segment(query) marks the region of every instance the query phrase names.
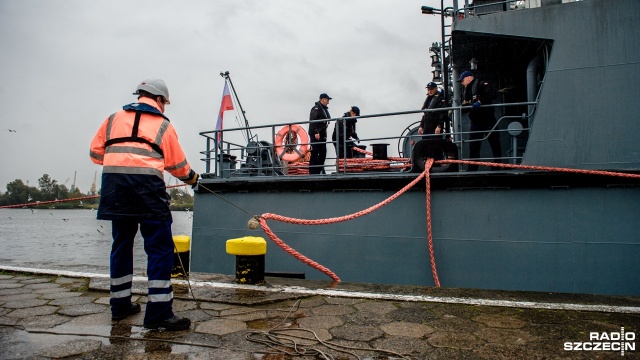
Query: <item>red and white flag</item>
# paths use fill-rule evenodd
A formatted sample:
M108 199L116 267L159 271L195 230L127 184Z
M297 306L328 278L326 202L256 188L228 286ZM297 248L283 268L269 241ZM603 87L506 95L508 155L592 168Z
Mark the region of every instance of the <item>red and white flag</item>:
M231 97L228 86L228 82L225 82L221 104L215 129L216 131L220 131L223 129L223 120L224 112L228 110L232 110L234 109ZM217 141L220 146L221 138L221 132L217 132L216 137Z

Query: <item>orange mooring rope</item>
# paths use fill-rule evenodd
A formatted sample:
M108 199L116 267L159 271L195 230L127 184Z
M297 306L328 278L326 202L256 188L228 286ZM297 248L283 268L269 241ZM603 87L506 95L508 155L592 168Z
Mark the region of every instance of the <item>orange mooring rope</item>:
M352 214L339 217L312 220L287 217L270 213L265 213L261 215L259 221L263 230L275 244L282 248L286 252L306 264L326 274L335 281L340 281L339 277L329 269L308 258L286 244L271 230L267 224L267 220L270 219L282 222L301 225L321 225L342 222L354 219L368 214L388 204L410 189L423 178L427 178L427 190L429 187L429 171L434 161L429 158L425 166L425 171L416 178L393 195L381 202L368 208ZM428 238L432 272L435 280L436 286L440 286L436 271L435 258L433 251L433 246L431 233L430 200L430 190L427 193L427 222Z
M434 162L434 159L428 158L425 164L426 184L426 215L427 231L428 243L431 266L432 273L434 281L436 287L440 287L439 279L437 274L435 258L433 246L432 229L431 213L430 194L430 181L429 170L432 166Z
M640 174L632 174L608 171L592 170L588 170L569 168L550 167L530 165L508 164L488 162L483 162L463 160L437 160L434 164L461 164L485 166L518 169L522 169L546 171L553 171L573 173L597 175L632 178L640 178Z
M339 217L312 220L287 217L270 213L266 213L261 216L259 220L263 231L279 246L288 253L308 265L326 274L335 281L340 281L339 277L329 269L306 257L287 245L273 233L267 224L268 219L289 223L303 225L320 225L341 222L353 219L370 213L378 209L394 200L412 187L424 177L426 180L426 210L427 234L431 268L434 281L436 287L441 287L437 273L433 244L430 196L430 181L429 170L435 164L463 164L509 168L514 168L547 171L557 171L573 173L611 176L633 178L640 178L640 174L631 174L605 171L537 166L458 160L441 160L435 161L429 157L425 164L425 171L410 183L397 192L393 195L382 202L371 207L353 214ZM358 148L354 147L355 151L371 155L371 153ZM409 160L404 158L388 158L391 160L400 161L404 161Z

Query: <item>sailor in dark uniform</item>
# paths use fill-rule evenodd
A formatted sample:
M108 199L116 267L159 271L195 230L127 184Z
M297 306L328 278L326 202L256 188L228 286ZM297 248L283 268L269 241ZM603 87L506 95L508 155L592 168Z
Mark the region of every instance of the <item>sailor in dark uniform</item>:
M427 136L433 134L442 134L446 117L446 112L442 111L436 112L427 112L423 114L418 131L419 135L427 135L422 137L425 139L429 139L440 138L433 136ZM431 82L426 85L427 91L427 96L421 110L430 109L434 109L441 108L446 106L446 102L444 98L437 88L437 84L435 82Z
M326 146L328 121L309 123L309 131L311 150L311 155L309 163L309 174L319 174L324 173L324 165L326 157ZM330 115L328 111L328 104L331 99L326 93L322 93L310 112L310 116L309 120L313 120L330 119Z
M483 105L489 105L495 97L495 93L492 90L490 83L475 78L471 71L464 71L460 76L457 81L461 83L463 87L462 105L472 105L472 109L469 113L470 124L469 149L469 158L479 158L482 141L473 141L484 138L496 123L493 107L486 107ZM488 138L492 151L495 162L500 162L500 157L502 156L499 136L499 132L491 132ZM477 171L478 165L468 165L468 171Z

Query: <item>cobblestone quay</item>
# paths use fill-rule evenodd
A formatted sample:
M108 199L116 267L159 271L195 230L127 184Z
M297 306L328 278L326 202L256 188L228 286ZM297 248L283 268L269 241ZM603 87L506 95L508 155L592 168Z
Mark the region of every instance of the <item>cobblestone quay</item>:
M0 359L178 359L265 360L304 358L311 359L639 359L638 350L630 350L631 344L637 347L640 324L640 299L619 297L564 296L551 294L491 293L494 298L513 302L513 306L482 305L478 302L450 301L386 300L368 296L358 297L262 290L258 287L234 286L231 278L219 277L214 280L230 287L210 286L206 276L198 281L197 274L190 284L198 301L194 301L184 281L174 283L176 314L192 318L190 330L175 332L148 331L142 328L147 284L139 279L134 282L134 301L142 304L143 312L118 322L111 321L109 308L108 277L75 277L2 271L0 275ZM590 332L613 339L623 328L627 335L619 342L627 347L623 358L620 350L566 350L566 343L590 343ZM409 290L389 287L392 292L427 293L449 299L470 299L487 293L427 288ZM581 299L588 306L605 303L604 311L593 311L601 307L572 310L560 309ZM540 303L538 307L516 305L524 300Z

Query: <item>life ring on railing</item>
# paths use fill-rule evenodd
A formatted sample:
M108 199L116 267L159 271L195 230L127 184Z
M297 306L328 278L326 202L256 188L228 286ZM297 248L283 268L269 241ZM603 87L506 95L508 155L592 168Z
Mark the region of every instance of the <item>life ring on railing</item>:
M309 138L307 133L301 126L293 124L285 126L277 132L275 137L274 150L279 159L291 162L297 161L305 156L309 148Z

